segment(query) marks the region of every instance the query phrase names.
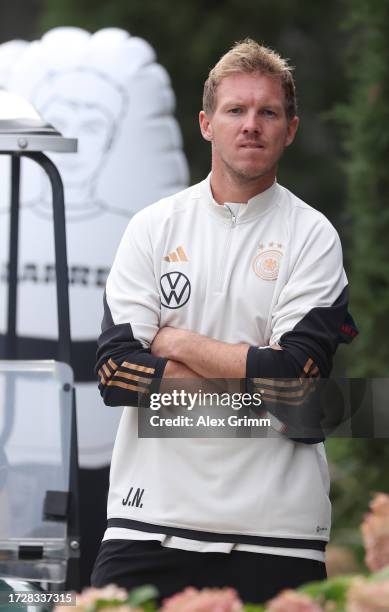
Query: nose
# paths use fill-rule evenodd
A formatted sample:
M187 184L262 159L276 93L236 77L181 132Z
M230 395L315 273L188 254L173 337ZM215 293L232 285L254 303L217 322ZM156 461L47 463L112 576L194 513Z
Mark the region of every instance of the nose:
M245 119L242 128L243 133L248 134L259 134L262 130L260 117L258 115L255 111L251 112L247 112L245 115Z

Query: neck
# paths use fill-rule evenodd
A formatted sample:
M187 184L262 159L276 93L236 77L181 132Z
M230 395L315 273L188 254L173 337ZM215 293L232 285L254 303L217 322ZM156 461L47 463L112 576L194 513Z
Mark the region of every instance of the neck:
M262 176L253 178L242 176L232 172L225 168L221 168L212 164L211 186L214 199L219 205L228 202L247 203L250 199L271 187L275 180L276 176L276 168Z

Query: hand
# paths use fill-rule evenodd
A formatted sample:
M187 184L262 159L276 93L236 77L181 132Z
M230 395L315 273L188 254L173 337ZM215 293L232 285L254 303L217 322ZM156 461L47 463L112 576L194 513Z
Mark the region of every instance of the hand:
M180 348L190 341L190 339L198 335L188 330L184 330L171 327L163 327L158 332L151 345L151 353L157 357L163 357L171 360L180 361Z
M232 344L223 342L191 331L168 327L164 327L158 332L151 345L151 351L153 355L182 363L202 377L209 379L244 378L246 373L247 355L250 346L245 343Z
M277 343L273 343L275 344L270 345L270 348L274 350L283 350L281 346Z
M159 330L151 345L152 354L158 357L163 357L168 359L161 386L161 392L166 392L171 393L173 390L182 388L189 392L193 392L201 390L202 392L219 393L228 391L224 380L208 381L202 376L192 370L180 361L179 356L184 351L179 348L184 347L188 348L188 344L199 335L194 332L168 327L164 327Z

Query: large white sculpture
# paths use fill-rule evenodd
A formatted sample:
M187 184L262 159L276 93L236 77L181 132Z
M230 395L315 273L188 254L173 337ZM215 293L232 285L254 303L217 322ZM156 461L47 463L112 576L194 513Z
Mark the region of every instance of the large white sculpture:
M81 29L65 27L52 30L35 42L14 41L0 45L0 86L21 95L32 103L43 117L65 136L79 138L78 154L49 154L60 170L64 182L66 207L72 337L75 342L75 374L78 379L77 392L80 461L81 467L99 467L109 462L120 410L103 406L93 378L93 354L102 316L102 297L106 278L120 239L129 219L136 211L162 197L188 185L188 171L179 128L173 116L174 98L167 72L156 62L155 53L147 42L116 28L103 29L93 35ZM57 336L51 194L46 177L39 167L28 160L22 160L20 259L17 332L34 352L34 346L49 347ZM0 199L0 333L5 331L9 203L9 191L2 188ZM9 160L0 156L1 185L9 185Z

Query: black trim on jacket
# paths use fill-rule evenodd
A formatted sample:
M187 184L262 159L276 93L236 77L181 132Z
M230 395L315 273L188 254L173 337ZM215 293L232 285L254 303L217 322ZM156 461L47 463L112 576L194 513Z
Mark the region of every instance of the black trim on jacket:
M132 406L147 405L150 394L158 391L166 364L168 359L154 357L149 349L145 349L140 342L134 338L130 323L115 325L104 293L104 316L102 324L102 333L98 340L97 360L95 372L100 377L99 388L105 404L111 406Z
M325 551L327 541L323 540L296 538L273 537L231 533L219 533L175 527L152 524L130 519L118 518L110 518L107 522L107 528L122 528L141 531L149 533L161 533L165 535L178 537L206 542L214 542L233 543L275 547L291 548L298 549L309 549L321 551Z
M310 444L324 441L324 436L320 424L323 417L323 407L318 395L324 390L324 384L318 383L318 379L329 377L332 367L332 360L339 343L352 341L358 332L354 322L347 310L348 304L348 290L346 286L332 306L312 308L292 329L281 336L279 343L282 350L262 349L251 347L248 352L246 368L247 386L251 393L260 392L262 397L261 414L267 411L280 421L279 432L296 441Z

